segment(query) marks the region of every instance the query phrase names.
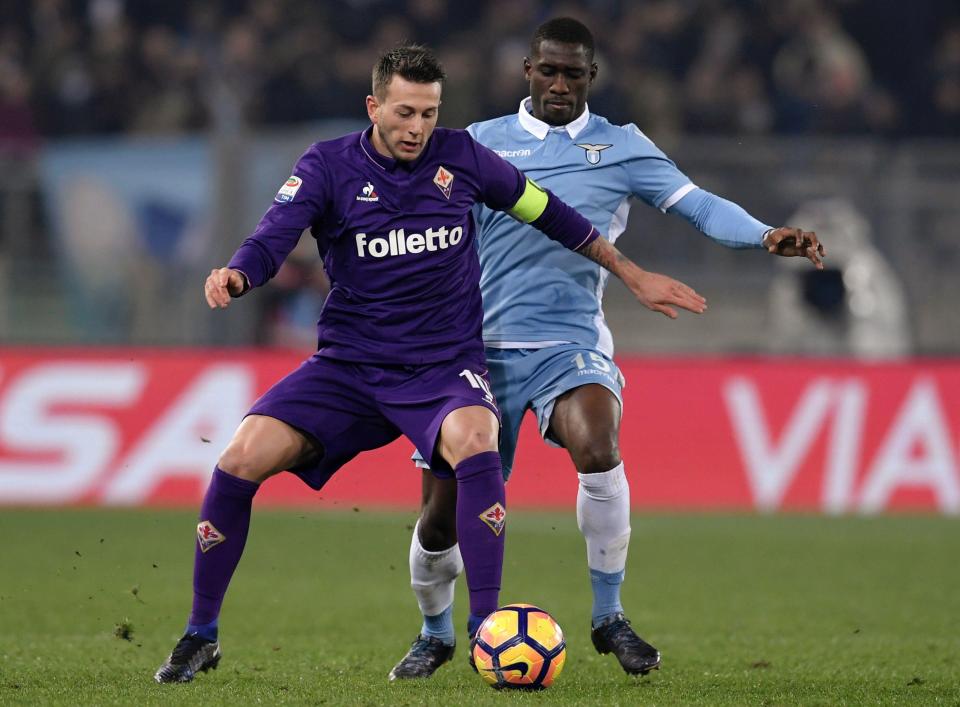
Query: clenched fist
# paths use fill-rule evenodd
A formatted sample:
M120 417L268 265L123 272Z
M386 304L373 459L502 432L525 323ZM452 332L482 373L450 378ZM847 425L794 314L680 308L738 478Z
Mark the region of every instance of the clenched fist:
M243 293L246 287L246 281L244 276L240 271L225 267L212 270L204 285L204 292L206 300L211 309L226 308L229 304L232 297L238 296Z
M824 268L821 258L825 257L825 248L819 241L816 233L803 231L797 228L787 227L780 227L768 231L763 238L762 245L769 253L787 257L807 257L819 270Z

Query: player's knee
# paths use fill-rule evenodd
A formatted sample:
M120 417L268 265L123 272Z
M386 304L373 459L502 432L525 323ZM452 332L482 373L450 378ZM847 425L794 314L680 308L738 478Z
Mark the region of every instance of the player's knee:
M270 471L264 468L250 451L244 449L242 444L232 442L221 454L217 464L220 469L226 473L247 480L260 482Z
M497 451L499 431L499 422L496 417L489 409L477 405L452 411L442 422L439 444L440 451L444 459L454 469L464 460L485 452Z
M468 435L463 441L460 448L462 458L467 458L484 452L497 451L498 436L494 431L483 429L485 430L475 430Z
M578 472L583 474L598 473L609 471L620 464L622 460L616 440L607 440L603 443L596 441L591 444L577 444L568 447L571 457Z
M453 467L461 461L478 454L497 450L498 436L495 431L482 428L472 428L472 429L460 431L456 434L449 436L445 441L446 446L453 458Z

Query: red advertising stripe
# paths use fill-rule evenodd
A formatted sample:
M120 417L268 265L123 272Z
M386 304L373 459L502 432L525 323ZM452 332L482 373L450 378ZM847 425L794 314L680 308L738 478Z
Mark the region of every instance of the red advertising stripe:
M742 509L872 513L896 509L960 513L960 361L916 361L892 364L772 359L624 359L618 361L627 379L621 444L634 507L652 509ZM299 362L299 355L280 352L220 350L75 349L61 350L0 349L0 504L40 504L197 505L216 458L254 398ZM269 480L258 496L257 505L384 506L415 508L419 500L420 474L409 462L410 443L402 440L353 460L318 494L288 474ZM508 491L508 501L515 506L572 507L576 496L576 474L565 452L544 445L528 415Z

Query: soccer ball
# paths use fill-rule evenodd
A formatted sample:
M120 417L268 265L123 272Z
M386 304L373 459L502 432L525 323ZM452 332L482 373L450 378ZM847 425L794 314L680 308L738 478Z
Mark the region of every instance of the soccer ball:
M538 607L528 604L512 604L500 608L485 619L478 630L472 650L472 657L477 670L484 680L494 688L538 690L548 687L562 671L566 656L566 645L561 628L549 614Z

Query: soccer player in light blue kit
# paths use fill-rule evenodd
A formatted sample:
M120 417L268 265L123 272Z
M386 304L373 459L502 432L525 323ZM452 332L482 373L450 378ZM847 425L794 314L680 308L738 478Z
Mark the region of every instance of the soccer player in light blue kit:
M483 330L489 378L502 414L500 449L505 477L511 472L522 416L528 408L535 412L544 440L567 448L578 474L577 522L585 537L593 597L592 640L599 653L614 653L626 673L643 675L660 666L660 653L632 630L620 600L630 533L628 484L618 447L623 378L613 359L612 337L604 319L600 301L608 277L603 268L546 239L516 237L529 228L501 212L480 207L477 219L484 315ZM763 248L776 255L808 257L819 269L824 251L815 234L792 228L770 228L733 203L696 187L635 125L616 126L587 110L587 92L597 73L592 33L576 19L560 18L545 23L535 32L524 67L531 95L521 103L518 113L469 126L470 134L577 209L613 242L624 231L632 197L666 212L678 214L715 241L733 248ZM410 554L412 585L425 620L420 634L390 675L390 679L427 677L453 656L454 632L452 622L453 584L462 567L455 529L456 485L427 473L423 478L423 509L413 536ZM672 308L658 310L675 318Z

